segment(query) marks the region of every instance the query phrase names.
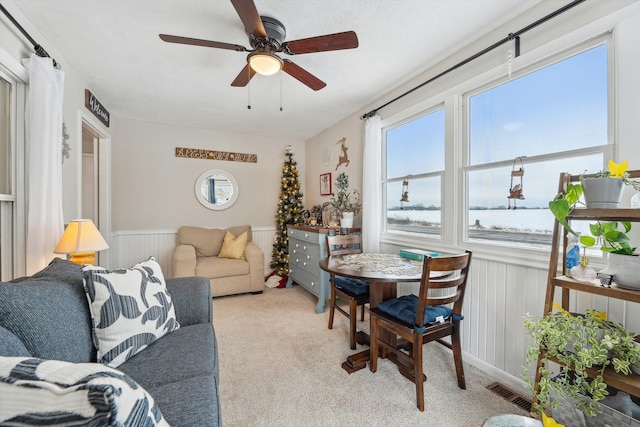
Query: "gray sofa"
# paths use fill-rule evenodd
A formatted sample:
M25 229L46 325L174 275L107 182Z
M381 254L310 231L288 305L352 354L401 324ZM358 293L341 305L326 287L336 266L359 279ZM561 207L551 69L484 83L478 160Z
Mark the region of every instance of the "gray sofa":
M117 369L127 374L148 391L158 405L166 421L172 426L217 426L221 424L218 390L219 371L216 338L212 323L212 310L209 280L200 276L166 280L167 288L173 302L180 328L159 339L121 365ZM91 319L88 304L83 287L81 266L56 258L48 267L33 276L0 283L0 356L21 356L77 362L96 362L96 351L92 343Z

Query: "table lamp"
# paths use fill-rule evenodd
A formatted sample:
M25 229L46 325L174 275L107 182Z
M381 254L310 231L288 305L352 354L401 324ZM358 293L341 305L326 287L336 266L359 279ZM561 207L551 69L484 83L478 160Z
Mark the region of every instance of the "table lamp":
M95 263L95 252L109 248L109 246L91 219L74 219L69 222L59 242L54 250L54 253L70 255L69 260L80 265Z

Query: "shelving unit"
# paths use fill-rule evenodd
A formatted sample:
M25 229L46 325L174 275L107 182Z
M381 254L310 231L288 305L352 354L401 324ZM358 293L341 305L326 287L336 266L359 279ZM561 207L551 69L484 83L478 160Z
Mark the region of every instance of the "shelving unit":
M565 310L569 309L569 299L571 290L632 302L640 303L640 291L630 290L621 288L614 284L609 287L604 287L597 284L581 282L567 276L566 263L567 231L555 220L547 283L543 315L552 311L556 288L562 291L561 305ZM597 209L575 208L567 218L568 222L577 220L584 221L626 221L640 223L640 209L621 208L617 209ZM609 368L605 372L604 379L607 384L634 396L640 396L640 375L622 375ZM560 178L558 192L564 192L569 184L580 181L580 176L561 173ZM537 363L534 387L534 400L539 387L540 375L538 371L542 362L542 352ZM628 171L632 178L640 177L640 170ZM558 262L561 257L561 275L558 275ZM562 252L559 250L562 244Z

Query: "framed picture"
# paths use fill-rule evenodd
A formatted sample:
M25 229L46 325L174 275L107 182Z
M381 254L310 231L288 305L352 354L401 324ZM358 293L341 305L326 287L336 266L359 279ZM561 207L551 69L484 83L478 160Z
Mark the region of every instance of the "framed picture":
M321 174L320 177L320 194L323 195L330 195L332 194L331 187L331 173L327 173L325 174Z

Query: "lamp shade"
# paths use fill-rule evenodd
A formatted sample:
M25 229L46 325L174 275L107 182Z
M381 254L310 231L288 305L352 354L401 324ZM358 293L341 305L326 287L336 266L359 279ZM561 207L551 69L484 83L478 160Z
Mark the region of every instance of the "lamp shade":
M94 252L110 248L91 219L73 219L67 226L59 242L54 250L54 253L68 254Z
M283 61L276 55L272 53L268 52L260 51L250 53L248 57L248 62L252 69L258 73L264 75L272 75L276 73L282 69L283 65Z

